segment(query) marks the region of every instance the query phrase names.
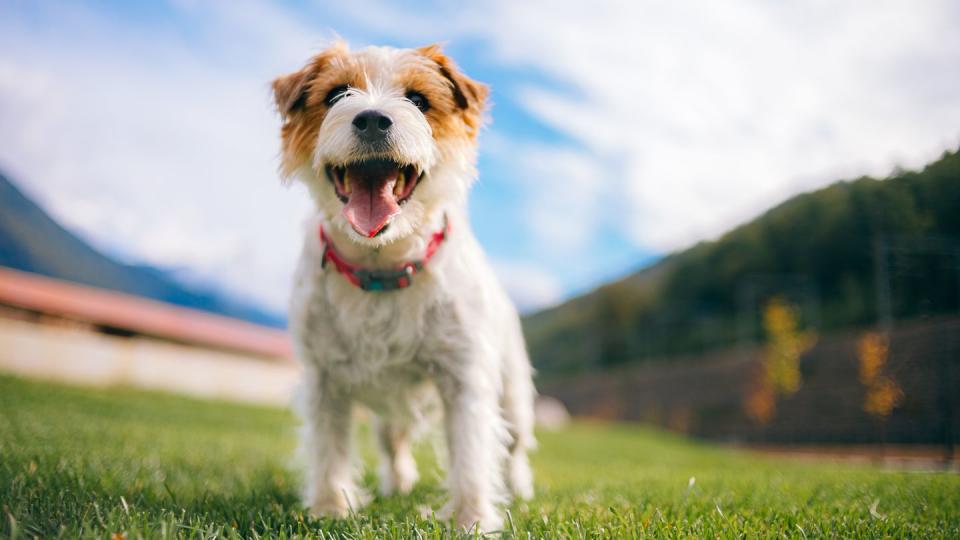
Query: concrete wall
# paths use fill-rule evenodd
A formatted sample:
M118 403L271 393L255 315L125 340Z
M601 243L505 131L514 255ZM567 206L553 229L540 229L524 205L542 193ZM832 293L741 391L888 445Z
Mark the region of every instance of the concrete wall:
M142 337L118 337L76 328L53 326L0 318L0 371L27 377L70 383L100 386L123 385L181 393L198 397L281 405L289 404L298 373L298 367L290 360L267 358L183 345Z

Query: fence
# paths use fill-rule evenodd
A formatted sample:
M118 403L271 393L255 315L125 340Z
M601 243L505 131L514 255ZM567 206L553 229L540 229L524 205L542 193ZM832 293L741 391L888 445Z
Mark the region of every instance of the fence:
M867 389L861 381L858 349L863 332L848 332L821 336L816 345L800 358L801 387L795 394L777 397L775 414L764 425L750 418L744 406L764 351L759 347L730 349L697 357L673 358L666 362L652 362L608 372L581 375L540 385L541 393L559 398L575 415L653 423L683 432L715 440L778 443L867 443L886 442L952 445L960 426L956 393L960 386L960 318L954 317L898 323L890 332L886 374L894 380L902 392L902 400L887 418L879 419L864 411Z

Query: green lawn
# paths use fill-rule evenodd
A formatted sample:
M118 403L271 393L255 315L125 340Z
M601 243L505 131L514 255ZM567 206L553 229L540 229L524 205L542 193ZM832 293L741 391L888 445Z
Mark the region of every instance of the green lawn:
M423 507L439 508L443 496L429 447L420 451L425 480L410 497L377 498L361 515L340 521L310 519L298 503L297 475L289 469L295 441L293 419L286 411L203 401L124 389L94 391L0 378L0 537L109 537L124 532L127 537L249 537L440 538L453 536L445 525L421 516ZM511 506L506 538L756 537L960 537L960 476L940 473L894 473L877 469L792 463L714 448L648 428L579 423L561 432L539 434L541 447L534 457L539 495L530 503ZM371 488L375 479L368 472L364 479Z

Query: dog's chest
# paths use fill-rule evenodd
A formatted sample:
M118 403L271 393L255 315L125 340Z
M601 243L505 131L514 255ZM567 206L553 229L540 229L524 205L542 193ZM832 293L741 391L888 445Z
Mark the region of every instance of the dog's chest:
M392 385L406 386L420 382L428 375L429 367L417 358L417 352L430 336L425 324L429 302L423 291L415 288L386 292L366 292L352 287L340 276L321 271L300 287L302 306L294 306L295 317L300 319L297 332L307 358L339 384L358 388L388 388Z

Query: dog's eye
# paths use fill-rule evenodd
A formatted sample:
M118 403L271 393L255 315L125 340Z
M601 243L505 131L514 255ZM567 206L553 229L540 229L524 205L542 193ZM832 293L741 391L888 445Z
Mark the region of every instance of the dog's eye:
M343 97L346 93L348 89L348 85L340 85L330 90L324 99L325 104L328 106L332 106Z
M425 113L431 107L426 97L419 93L420 92L410 91L404 96L415 105L420 111Z

